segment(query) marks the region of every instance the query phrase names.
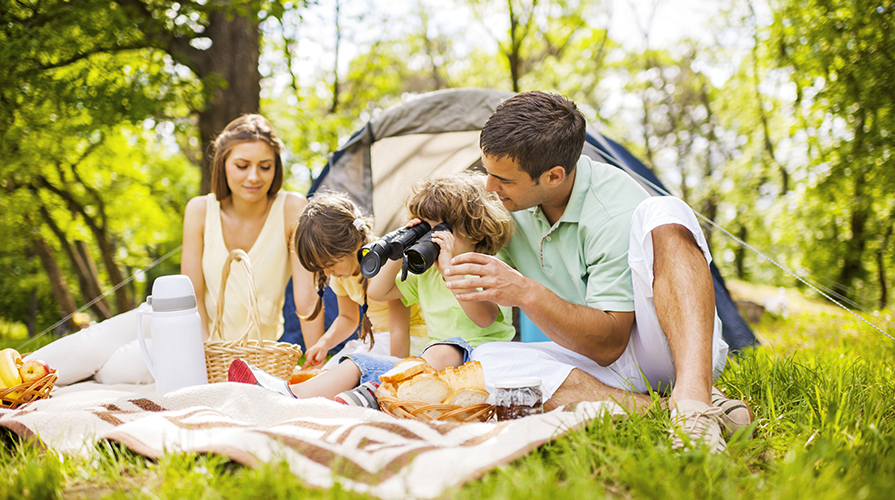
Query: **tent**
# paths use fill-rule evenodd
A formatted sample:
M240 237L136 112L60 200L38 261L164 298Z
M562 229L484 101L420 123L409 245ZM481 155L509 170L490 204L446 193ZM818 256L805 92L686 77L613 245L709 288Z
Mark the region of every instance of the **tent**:
M328 190L345 192L361 207L375 216L375 232L383 234L403 224L403 204L410 187L422 177L447 175L468 169L481 169L479 138L481 128L500 102L514 94L506 92L484 89L450 89L423 94L380 112L333 154L309 191L309 196L317 191ZM654 173L624 148L589 125L583 153L595 160L611 164L626 171L653 195L665 195L667 191ZM737 310L730 297L722 277L713 263L711 269L714 281L717 308L723 324L723 335L733 352L757 344L754 334ZM293 314L287 314L287 333L283 336L290 336L298 323ZM292 303L291 294L287 293L287 307Z

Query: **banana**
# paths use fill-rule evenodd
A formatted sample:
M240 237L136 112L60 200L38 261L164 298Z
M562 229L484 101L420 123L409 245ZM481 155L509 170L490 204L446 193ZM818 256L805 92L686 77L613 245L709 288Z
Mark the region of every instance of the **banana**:
M22 363L21 355L14 349L8 348L0 351L0 384L3 388L7 388L22 384L23 382L19 371L19 367Z

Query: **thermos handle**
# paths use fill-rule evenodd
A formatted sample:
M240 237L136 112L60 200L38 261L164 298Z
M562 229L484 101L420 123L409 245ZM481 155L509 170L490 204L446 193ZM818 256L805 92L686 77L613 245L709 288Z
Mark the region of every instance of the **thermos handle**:
M147 366L154 379L157 379L153 364L146 345L142 322L142 316L145 314L151 316L151 312L142 311L137 308L137 331L138 341L145 363ZM151 296L147 299L147 303L151 304Z

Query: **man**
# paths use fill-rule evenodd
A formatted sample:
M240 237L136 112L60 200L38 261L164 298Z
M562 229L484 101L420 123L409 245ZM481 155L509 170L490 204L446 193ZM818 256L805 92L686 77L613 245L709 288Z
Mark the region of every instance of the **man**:
M467 254L454 258L448 274L472 277L447 283L449 287L480 290L456 296L461 301L489 300L502 305L519 307L553 342L529 344L489 343L477 349L473 357L482 361L487 376L540 376L548 408L577 400L613 399L639 406L650 403L644 392L672 388L669 399L674 425L671 436L675 447L702 440L718 452L726 448L720 429L722 410L712 404L712 381L723 371L728 348L720 336L720 321L715 313L713 284L708 265L712 257L693 213L682 201L671 197L651 197L623 171L580 155L585 139L585 120L571 100L543 92L520 93L500 105L483 128L480 141L483 165L488 174L487 189L496 193L517 224L517 231L504 253L509 265L487 255ZM727 422L732 427L748 422Z

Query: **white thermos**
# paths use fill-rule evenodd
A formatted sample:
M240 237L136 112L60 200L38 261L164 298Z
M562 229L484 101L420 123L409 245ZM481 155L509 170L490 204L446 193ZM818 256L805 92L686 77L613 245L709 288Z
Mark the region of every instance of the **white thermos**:
M147 366L155 379L157 390L169 390L208 383L201 323L193 287L189 278L183 274L157 277L152 287L152 295L147 298L147 304L151 306L152 311L137 311L137 330L139 343ZM152 356L149 355L142 326L142 314L151 315L151 336Z

